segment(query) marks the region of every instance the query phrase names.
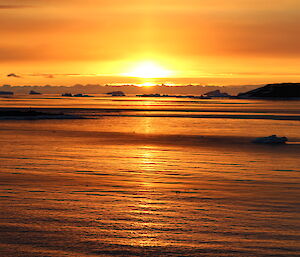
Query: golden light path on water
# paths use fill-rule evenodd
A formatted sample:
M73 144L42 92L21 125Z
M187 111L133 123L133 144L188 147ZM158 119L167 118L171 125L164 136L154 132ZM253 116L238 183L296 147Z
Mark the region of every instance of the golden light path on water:
M190 102L178 99L143 99L131 97L119 99L104 97L64 101L42 97L34 99L21 99L13 104L33 106L46 106L47 110L58 107L67 113L84 115L93 118L60 120L1 120L0 154L1 168L1 225L0 253L4 256L80 256L178 256L297 256L299 249L299 171L299 144L272 147L252 144L251 139L258 136L273 133L287 136L293 142L299 142L299 120L247 119L238 118L246 113L256 117L258 110L278 116L291 114L300 116L299 103L232 100L226 100ZM234 110L238 106L239 110L237 118L190 118L189 110L201 112L214 109L214 113Z

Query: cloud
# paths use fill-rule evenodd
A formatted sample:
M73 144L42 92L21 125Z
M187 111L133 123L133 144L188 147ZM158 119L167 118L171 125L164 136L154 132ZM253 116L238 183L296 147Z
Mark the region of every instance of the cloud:
M14 73L11 73L6 76L8 77L20 78L22 77Z
M62 77L86 77L103 76L100 74L87 74L71 73L58 73L54 74L48 73L38 73L34 74L27 74L28 76L37 77L51 78Z
M28 8L31 6L23 5L1 5L0 3L0 10L3 9L17 9Z
M55 78L55 75L57 74L28 74L27 76L35 77L39 77L50 78L50 79Z

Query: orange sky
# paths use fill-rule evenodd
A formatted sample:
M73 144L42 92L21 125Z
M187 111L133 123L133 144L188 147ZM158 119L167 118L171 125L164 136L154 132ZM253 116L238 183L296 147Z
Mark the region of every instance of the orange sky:
M33 84L71 85L77 83L100 83L131 82L136 80L120 76L134 73L140 64L148 61L169 72L170 78L161 81L192 83L241 84L291 81L300 82L300 0L151 0L0 0L0 67L1 83L14 85ZM138 79L142 82L147 79ZM15 74L8 77L7 74Z

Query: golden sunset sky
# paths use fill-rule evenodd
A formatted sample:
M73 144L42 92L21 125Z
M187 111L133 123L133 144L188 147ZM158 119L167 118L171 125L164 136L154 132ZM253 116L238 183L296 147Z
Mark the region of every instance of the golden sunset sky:
M300 82L300 0L145 0L0 0L0 66L1 84L21 85L32 84L71 85L77 83L125 83L135 81L127 76L140 77L140 82L146 82L154 77L169 77L165 81L187 83L234 84L280 82Z

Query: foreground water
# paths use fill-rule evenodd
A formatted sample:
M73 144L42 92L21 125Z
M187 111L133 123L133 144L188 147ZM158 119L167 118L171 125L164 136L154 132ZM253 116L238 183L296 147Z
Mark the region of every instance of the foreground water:
M172 99L112 98L104 97L85 99L63 99L55 97L39 97L27 99L21 98L1 100L0 107L29 107L82 115L89 119L67 120L0 120L1 202L1 219L0 256L300 256L300 210L299 206L300 160L300 103L287 101L212 100L193 101ZM260 136L267 136L272 134L289 137L291 144L274 146L252 144L251 139Z

